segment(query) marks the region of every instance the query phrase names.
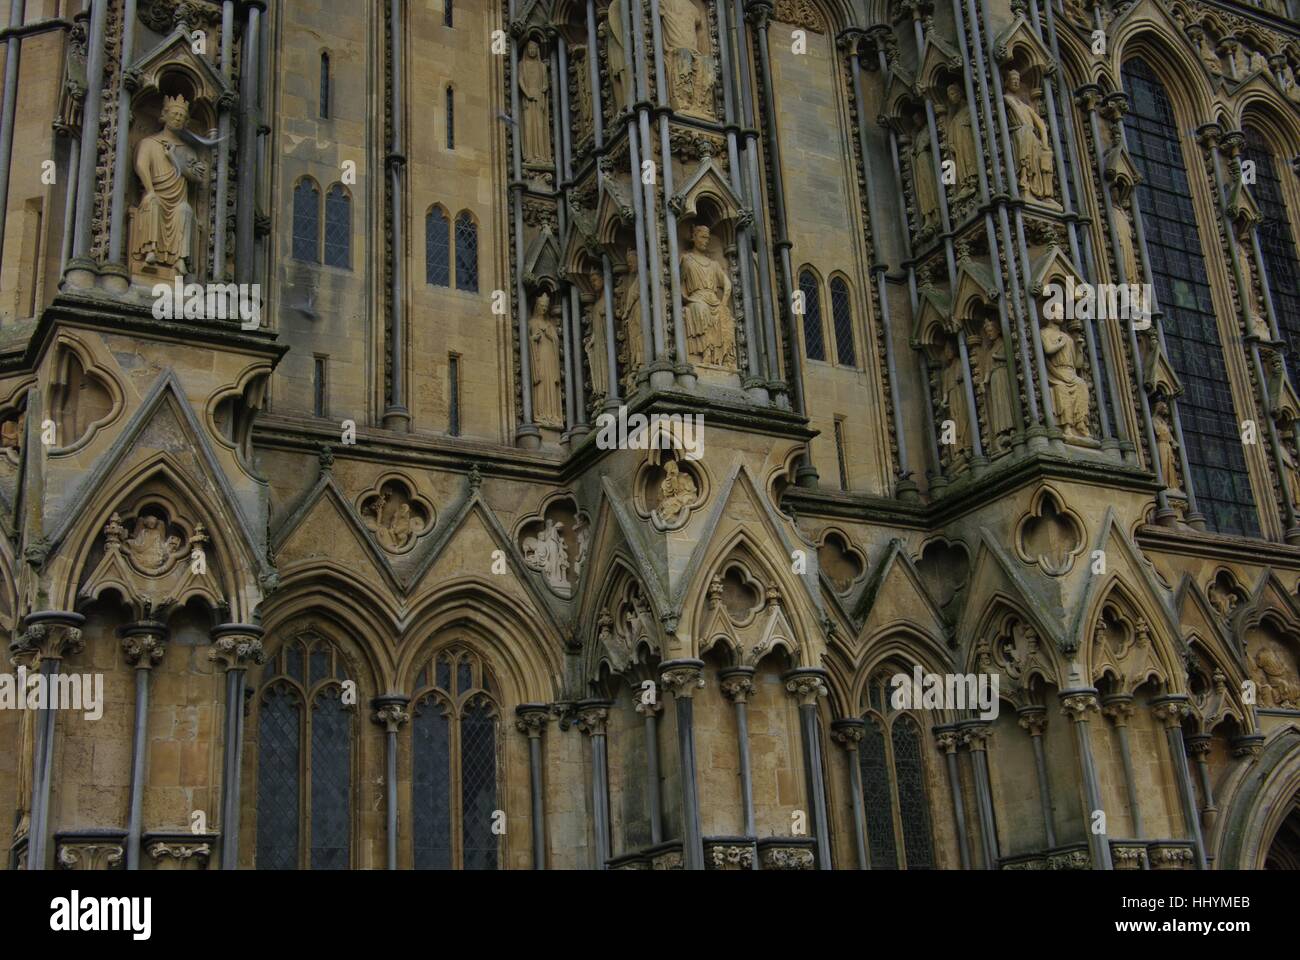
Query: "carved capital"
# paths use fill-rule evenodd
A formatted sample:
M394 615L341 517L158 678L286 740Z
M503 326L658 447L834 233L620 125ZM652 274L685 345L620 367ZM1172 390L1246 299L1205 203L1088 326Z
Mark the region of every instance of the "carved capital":
M1223 134L1222 127L1216 123L1206 123L1197 128L1195 132L1198 144L1206 151L1215 149L1219 144Z
M1099 111L1103 118L1112 123L1116 124L1121 123L1129 108L1128 97L1121 91L1116 91L1103 97L1100 102Z
M753 680L754 672L753 667L738 667L722 671L719 675L721 692L731 701L737 703L747 703L754 693L756 687Z
M1035 705L1017 709L1019 726L1028 732L1031 737L1039 737L1043 736L1047 720L1047 712L1046 707Z
M992 730L990 726L984 723L978 723L967 726L963 725L957 730L961 743L972 752L986 752L988 741L992 734Z
M1134 711L1133 697L1126 695L1114 695L1104 698L1101 710L1102 714L1111 720L1115 727L1125 727Z
M1099 707L1096 690L1083 690L1069 691L1061 693L1062 714L1076 722L1088 722L1090 712L1099 711Z
M590 736L605 736L610 705L610 701L584 701L576 705L575 722L580 731Z
M1191 709L1185 698L1175 697L1162 698L1153 702L1151 707L1153 715L1167 728L1179 727L1184 719L1190 715Z
M794 696L801 707L816 704L818 698L826 696L829 692L825 682L825 671L815 668L800 668L789 672L783 676L786 690Z
M704 687L703 661L691 659L677 659L663 662L660 668L660 685L676 698L692 698L696 690Z
M1260 757L1265 739L1264 734L1249 734L1234 738L1231 742L1231 749L1233 757L1239 759L1254 759Z
M935 740L937 748L945 754L955 754L959 748L961 739L957 731L950 727L939 728L935 732Z
M1199 761L1207 760L1212 748L1212 737L1208 732L1186 736L1185 743L1187 753Z
M223 670L245 669L251 664L263 664L266 659L262 641L263 631L261 627L250 624L227 623L215 627L211 632L212 648L209 652L209 660L219 664Z
M1103 95L1102 89L1098 84L1090 83L1079 87L1075 92L1075 102L1084 113L1089 113L1097 109Z
M841 746L850 751L856 750L865 733L865 721L854 718L847 718L834 721L831 726L831 735Z
M201 840L192 841L176 840L157 840L147 845L146 851L154 862L156 870L183 869L192 863L198 869L206 869L211 855L211 843Z
M85 645L81 630L86 617L72 612L58 611L45 611L28 615L23 621L24 627L10 644L11 660L15 663L22 661L34 666L47 659L60 660L66 656L81 652Z
M545 704L522 704L516 707L516 715L515 726L518 731L525 734L531 739L540 738L544 732L545 728L551 717L551 712Z
M396 733L402 725L410 720L410 713L407 707L409 703L409 698L401 695L389 695L381 697L376 697L370 702L375 711L372 715L373 721L383 727L386 733Z
M150 669L161 660L166 648L167 629L165 624L155 621L140 621L120 627L118 632L127 662L138 669Z

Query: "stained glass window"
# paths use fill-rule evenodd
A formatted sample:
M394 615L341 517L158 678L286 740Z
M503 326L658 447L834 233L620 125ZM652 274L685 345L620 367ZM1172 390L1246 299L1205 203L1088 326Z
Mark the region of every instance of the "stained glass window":
M308 634L286 642L266 668L258 720L257 783L257 865L259 869L347 869L351 864L353 741L354 708L342 700L342 682L348 678L342 657L327 640Z
M897 869L891 787L885 740L881 722L869 714L865 719L864 737L859 746L859 753L870 868L877 870Z
M310 180L305 179L298 182L294 189L293 202L293 221L292 254L293 259L314 263L319 261L320 213L320 195L318 187Z
M848 285L842 277L833 277L830 284L831 305L838 363L845 366L857 366L852 327L852 313Z
M800 274L799 287L803 297L803 326L806 357L811 360L825 360L825 348L821 314L819 285L813 272L805 270Z
M921 752L921 735L915 720L906 714L894 720L891 734L905 857L907 869L931 869L934 865L923 762Z
M427 212L425 228L426 252L426 282L431 285L440 286L450 286L450 225L446 214L439 206L434 206Z
M455 268L457 289L473 292L478 291L478 243L477 226L468 211L463 211L457 215L455 226Z
M1252 128L1246 128L1246 158L1255 162L1255 183L1252 191L1262 216L1258 229L1258 236L1265 263L1271 297L1281 335L1286 343L1290 368L1295 371L1300 360L1300 266L1272 147L1259 132Z
M1143 180L1137 191L1157 296L1162 309L1169 357L1186 390L1178 403L1186 454L1199 506L1213 531L1258 536L1258 522L1217 325L1203 250L1173 108L1161 83L1145 62L1133 59L1123 66L1123 81L1131 105L1124 120L1130 152Z
M326 218L325 231L325 265L350 269L351 205L351 198L341 184L334 184L327 193L325 211Z
M501 805L498 714L492 677L473 652L460 648L440 652L431 667L424 668L419 676L426 679L432 674L436 686L417 691L413 716L413 810L415 865L417 869L497 869L500 864L500 836L494 830Z

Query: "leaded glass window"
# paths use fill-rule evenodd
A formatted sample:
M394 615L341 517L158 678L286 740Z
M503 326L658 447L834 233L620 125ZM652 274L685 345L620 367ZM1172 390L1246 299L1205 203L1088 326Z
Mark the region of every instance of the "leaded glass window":
M830 284L831 307L838 363L845 366L856 366L856 354L854 344L852 325L852 311L848 285L842 277L833 277Z
M1173 107L1161 83L1145 61L1131 60L1123 67L1123 81L1131 105L1124 120L1130 152L1143 181L1137 190L1158 300L1164 312L1164 325L1169 357L1187 392L1178 399L1184 446L1198 503L1210 527L1217 532L1257 536L1259 531L1256 509L1245 462L1221 343L1218 332L1206 265Z
M344 658L327 640L307 634L286 643L265 669L258 722L257 817L257 865L259 869L346 869L351 865L353 748L355 709L343 699L343 683L349 679Z
M294 189L293 200L293 220L292 257L297 260L316 263L320 261L319 247L320 241L320 190L312 180L305 179L298 182Z
M412 738L414 863L417 869L498 869L501 855L500 836L494 829L502 803L500 795L501 771L498 700L492 675L473 652L458 647L441 651L416 679L417 693L413 699Z
M930 869L935 867L921 728L911 713L893 708L891 678L895 670L873 676L866 692L869 708L864 717L864 736L859 746L859 761L862 783L867 846L870 869Z
M455 272L457 289L473 292L478 291L478 241L477 226L468 211L463 211L457 215L455 226Z
M436 286L450 287L450 225L447 215L441 207L433 206L426 215L425 231L426 263L426 283Z
M933 858L924 769L921 751L921 735L917 723L911 716L904 714L895 719L892 726L891 739L899 804L899 808L907 867L911 869L929 869L933 867Z
M882 721L869 714L866 718L864 737L859 747L859 760L862 778L869 862L872 869L897 869L897 860L889 770Z
M325 217L325 265L350 269L351 207L351 198L343 186L336 183L330 189L326 196Z
M819 285L817 279L810 270L800 272L799 287L803 297L803 326L806 357L811 360L825 360L825 348L822 324Z
M1265 263L1271 297L1280 332L1287 346L1288 357L1292 371L1300 361L1300 266L1272 147L1256 129L1246 128L1246 158L1255 162L1255 181L1253 195L1262 216L1258 229L1258 236Z

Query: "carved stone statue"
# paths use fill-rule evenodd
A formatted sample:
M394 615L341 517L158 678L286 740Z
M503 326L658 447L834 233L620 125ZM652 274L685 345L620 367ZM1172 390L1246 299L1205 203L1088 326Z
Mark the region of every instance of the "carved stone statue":
M562 536L563 524L552 519L547 519L543 529L535 536L525 537L522 542L523 562L530 568L541 572L551 587L566 594L570 588L568 577L569 563L567 547Z
M1244 217L1234 224L1235 242L1234 247L1236 263L1240 274L1240 302L1247 318L1247 331L1249 335L1268 342L1272 339L1268 324L1261 311L1256 293L1251 258L1249 252L1251 241L1251 224Z
M672 524L682 517L682 513L693 506L698 497L698 487L688 472L681 470L676 460L667 460L664 464L665 475L660 485L660 500L655 512L664 524Z
M638 258L634 251L626 254L626 272L623 278L623 288L617 316L623 335L625 349L623 359L625 391L630 394L635 388L637 372L644 363L644 341L641 326Z
M1018 182L1022 191L1037 200L1054 204L1054 164L1047 126L1035 107L1027 101L1020 91L1020 73L1013 69L1007 75L1004 98L1013 148L1016 158Z
M915 115L915 122L911 148L912 172L916 207L922 233L935 229L939 224L939 201L934 171L933 148L925 113L918 111Z
M0 449L18 451L21 447L25 418L25 412L4 420L0 425Z
M684 316L690 353L708 366L735 366L736 360L735 325L730 306L732 284L728 271L708 254L710 231L706 225L695 225L691 234L693 248L682 254L680 264L684 303Z
M981 384L984 396L989 434L994 452L1001 452L1007 448L1009 435L1015 431L1015 396L1007 362L1006 347L997 324L991 317L986 317L982 328L985 363Z
M946 133L950 158L954 162L955 178L954 199L962 199L974 193L977 186L977 165L982 162L975 140L971 116L960 86L953 82L947 87L948 105L948 117Z
M562 427L564 422L561 394L561 350L556 327L549 314L550 296L544 292L538 295L529 321L530 359L532 386L533 413L535 422L545 426Z
M970 417L965 388L965 373L959 350L952 339L945 339L943 349L943 364L939 380L939 406L941 434L947 431L943 421L952 421L951 445L944 445L950 456L950 465L955 466L964 459L970 444Z
M684 113L706 116L712 116L713 81L708 26L701 9L690 0L661 0L660 7L664 48L668 63L670 104L674 109Z
M574 77L576 90L573 105L574 131L575 141L580 141L593 132L593 115L590 76L587 60L588 51L585 45L574 45L570 51L570 69Z
M1089 412L1089 387L1079 372L1076 343L1072 336L1061 329L1057 318L1046 316L1041 334L1042 345L1047 367L1047 373L1057 420L1067 440L1090 437Z
M1153 415L1153 430L1156 440L1157 451L1163 479L1166 489L1180 489L1180 481L1178 467L1178 449L1171 423L1168 406L1164 400L1159 400L1156 405Z
M603 276L600 271L594 270L589 273L589 283L594 295L589 315L589 329L583 339L584 350L591 374L592 398L594 402L601 403L609 394L609 378L607 368L607 346L603 294Z
M628 22L627 0L615 0L610 5L606 22L606 55L615 111L621 110L628 104L628 92L631 78L628 71L629 59L625 44L626 31Z
M1117 200L1112 207L1118 244L1124 272L1123 282L1127 284L1138 284L1143 282L1143 276L1138 259L1135 235L1132 223L1122 203Z
M1223 72L1222 63L1220 57L1214 48L1207 34L1202 29L1196 34L1199 56L1211 74L1215 76L1221 76Z
M1300 706L1300 683L1279 654L1269 647L1264 647L1256 656L1254 663L1259 689L1259 701L1261 706L1276 708L1295 708Z
M189 105L183 97L166 97L161 112L162 130L141 140L136 150L135 170L143 188L143 195L137 211L135 260L145 265L171 268L182 277L191 273L193 266L196 216L190 201L190 183L202 183L208 174L206 164L200 160L193 147L182 135L189 121Z
M525 163L550 164L553 157L549 107L550 103L550 84L547 64L541 57L537 42L533 40L527 44L524 58L519 67L519 88L521 96L521 134L522 156Z
M146 574L158 574L168 569L182 552L180 538L166 533L166 527L162 520L155 516L145 514L136 519L132 535L124 544L127 554L135 567Z
M406 549L425 530L424 520L412 511L410 503L400 491L394 497L386 488L365 509L365 525L373 532L378 543L387 550L397 551Z

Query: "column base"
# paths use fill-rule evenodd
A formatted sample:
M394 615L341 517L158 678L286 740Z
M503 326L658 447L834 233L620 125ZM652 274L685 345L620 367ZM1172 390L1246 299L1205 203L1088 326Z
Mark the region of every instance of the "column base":
M516 429L515 444L518 448L528 450L539 450L542 445L542 439L539 427L535 424L520 424Z
M70 259L63 274L63 285L74 290L87 290L94 287L98 276L98 264L91 258L82 257Z
M129 292L131 284L131 277L129 269L125 264L109 263L101 266L97 280L97 286L101 289L116 296L124 295Z
M384 429L400 432L409 432L411 419L409 411L403 405L391 405L384 411L382 423Z

